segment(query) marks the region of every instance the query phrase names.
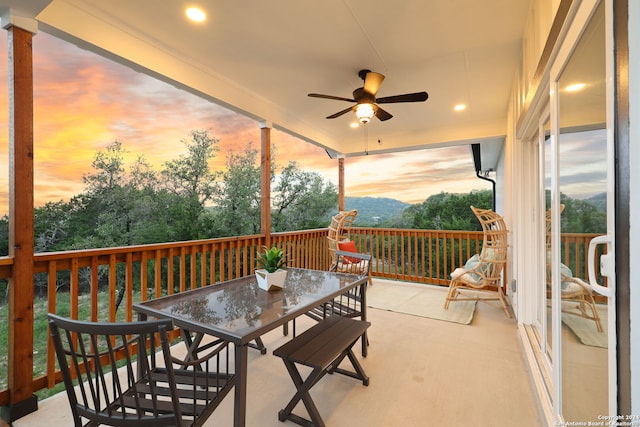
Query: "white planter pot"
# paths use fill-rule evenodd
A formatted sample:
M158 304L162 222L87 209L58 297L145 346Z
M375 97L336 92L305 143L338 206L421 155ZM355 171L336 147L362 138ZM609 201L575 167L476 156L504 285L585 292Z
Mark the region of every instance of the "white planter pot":
M282 289L287 275L287 269L280 269L272 273L268 273L265 269L259 269L255 271L256 278L258 282L259 287L267 291L274 291Z

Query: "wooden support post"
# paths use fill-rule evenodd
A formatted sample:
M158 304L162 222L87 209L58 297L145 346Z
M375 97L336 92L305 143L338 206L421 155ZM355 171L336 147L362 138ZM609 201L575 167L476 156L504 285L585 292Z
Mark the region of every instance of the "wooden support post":
M10 185L9 192L9 256L13 258L12 274L9 280L9 332L8 355L8 384L10 395L10 405L2 407L0 417L6 421L11 422L37 409L37 397L32 393L34 326L33 297L34 224L33 133L33 77L32 44L33 32L22 29L10 23L4 26L8 31L9 71L9 107L10 113L9 152Z
M271 191L271 145L270 136L272 124L269 122L260 122L261 134L261 232L265 237L265 245L270 248L271 242Z
M344 160L346 160L342 157L338 159L338 183L339 181L338 188L338 211L345 211L345 202L344 179Z

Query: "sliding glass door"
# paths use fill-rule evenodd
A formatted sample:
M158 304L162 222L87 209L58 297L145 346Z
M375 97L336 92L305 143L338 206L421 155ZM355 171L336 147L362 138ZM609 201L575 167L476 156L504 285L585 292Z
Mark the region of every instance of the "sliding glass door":
M541 162L543 181L538 226L544 230L544 253L542 265L546 295L542 297L547 311L547 352L551 367L553 409L560 422L601 422L604 416L616 414L615 399L615 338L614 324L615 312L612 290L615 285L611 260L613 228L613 167L610 111L611 97L607 82L607 17L608 1L582 0L556 59L551 67L550 134L541 138L542 149Z

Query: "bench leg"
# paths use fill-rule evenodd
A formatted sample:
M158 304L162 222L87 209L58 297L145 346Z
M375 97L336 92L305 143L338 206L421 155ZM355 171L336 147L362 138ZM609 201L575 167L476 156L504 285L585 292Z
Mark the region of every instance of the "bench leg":
M293 381L297 391L285 408L279 411L278 415L278 419L283 422L289 420L299 425L311 427L324 427L325 425L320 415L318 410L309 393L310 389L326 374L326 371L318 368L314 368L305 381L303 379L294 363L287 360L283 360ZM293 410L301 399L311 419L311 421L292 413Z
M361 352L363 357L367 357L368 353L368 348L369 342L366 330L365 332L362 336L362 348Z
M362 381L363 385L368 386L369 384L369 377L366 375L362 366L357 359L352 349L355 342L351 346L340 355L327 369L327 373L333 374L334 372L357 379ZM351 363L351 364L355 371L349 371L339 367L339 366L346 356Z

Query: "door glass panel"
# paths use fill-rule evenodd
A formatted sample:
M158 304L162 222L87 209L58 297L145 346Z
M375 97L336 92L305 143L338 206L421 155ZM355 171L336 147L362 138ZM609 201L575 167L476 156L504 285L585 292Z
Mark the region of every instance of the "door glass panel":
M545 281L540 285L544 288L543 295L545 319L544 325L546 333L546 354L549 361L552 362L552 296L550 284L551 274L550 276L551 268L550 262L551 258L551 249L550 245L551 239L551 224L548 217L550 213L551 201L552 149L552 138L550 130L550 118L547 118L543 125L542 136L543 134L544 166L544 212L541 212L541 217L545 219L545 253L543 258L545 277Z
M558 81L560 135L558 145L559 186L560 196L560 265L553 265L553 273L561 289L562 397L562 414L566 422L600 422L599 416L608 415L608 393L607 308L606 299L595 296L588 284L587 264L595 261L587 259L588 244L591 238L606 233L607 149L606 131L605 38L604 2L601 3L588 25Z

